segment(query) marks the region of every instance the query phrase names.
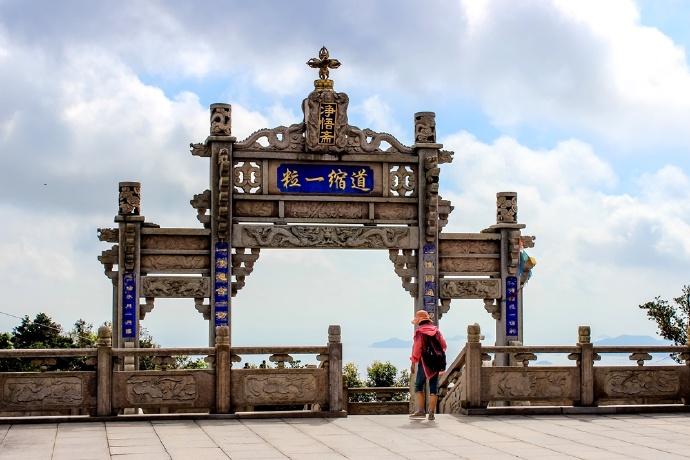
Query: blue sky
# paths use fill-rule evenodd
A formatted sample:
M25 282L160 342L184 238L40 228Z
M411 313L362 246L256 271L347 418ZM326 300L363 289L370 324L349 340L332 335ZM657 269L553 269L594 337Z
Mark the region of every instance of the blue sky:
M690 3L682 1L459 0L452 2L322 2L317 12L312 2L223 2L212 7L183 1L63 2L0 0L0 219L0 272L5 293L1 310L19 315L46 311L66 325L81 317L98 324L110 317L110 288L95 257L107 246L96 241L95 228L110 225L116 210L116 187L119 180L143 181L143 211L149 220L168 226L198 226L188 200L206 187L207 163L186 153L188 143L202 141L208 131L208 105L217 101L233 103L233 131L240 139L255 130L301 121L301 100L310 92L315 73L304 64L324 43L343 64L333 75L337 90L349 93L351 124L389 132L410 143L415 111L436 111L438 138L455 153L455 162L443 167L441 194L455 205L448 231L479 231L493 222L495 192L513 189L519 193L520 219L538 239L533 252L539 263L526 292L526 341L530 343L572 343L578 324L591 324L595 335L654 334L654 327L635 306L657 296L674 297L688 280L690 264L690 70L688 63ZM234 305L233 337L236 344L323 342L328 323L342 323L345 342L358 347L390 337L407 338L412 305L383 253L265 251ZM190 302L163 301L144 322L163 345L196 345L204 343L205 324ZM480 302L454 302L442 326L451 335L462 335L467 324L478 321L487 332L493 327ZM0 329L10 329L16 321L0 319Z

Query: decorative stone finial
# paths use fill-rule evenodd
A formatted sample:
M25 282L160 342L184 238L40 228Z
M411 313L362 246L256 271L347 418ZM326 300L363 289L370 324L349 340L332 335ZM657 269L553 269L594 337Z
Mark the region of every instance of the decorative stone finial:
M311 58L306 64L310 67L319 69L319 80L314 81L315 90L333 89L333 81L329 79L329 69L337 69L341 64L338 60L329 58L329 52L325 46L320 49L318 58Z
M140 194L141 184L138 182L119 182L119 210L118 214L122 216L133 215L140 215Z
M415 143L419 144L424 143L436 143L435 118L435 112L419 112L414 115L415 121Z
M578 342L581 343L590 343L591 341L591 331L590 326L579 326L578 329Z
M223 344L229 344L229 326L217 326L216 329L215 343L218 345Z
M341 340L341 329L340 325L330 325L328 329L328 341L332 343L339 343Z
M210 104L210 134L213 136L231 136L231 105L222 103Z
M110 327L104 324L98 328L98 338L97 345L102 346L111 346L112 342L112 331Z
M517 223L517 192L499 192L497 195L497 224L513 224Z
M475 324L468 325L467 328L467 341L470 342L476 343L480 342L481 338L481 331L480 327L478 323L473 323Z

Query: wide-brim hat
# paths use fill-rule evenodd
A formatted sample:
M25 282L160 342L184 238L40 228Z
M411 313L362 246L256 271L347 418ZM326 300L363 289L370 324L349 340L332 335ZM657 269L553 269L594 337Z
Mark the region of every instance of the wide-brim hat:
M431 318L428 312L424 310L420 310L415 313L415 316L411 323L417 325L421 322L426 320L431 321Z

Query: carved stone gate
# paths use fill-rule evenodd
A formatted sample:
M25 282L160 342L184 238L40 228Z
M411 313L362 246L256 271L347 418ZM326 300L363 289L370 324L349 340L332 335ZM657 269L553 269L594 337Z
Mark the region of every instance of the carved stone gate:
M213 104L210 108L210 134L204 143L190 145L192 155L208 160L210 187L193 197L191 204L197 212L200 228L162 228L145 220L140 210L140 183L120 182L117 228L99 229L99 239L115 244L99 257L113 285L113 333L116 347L135 347L138 343L139 324L154 307L155 298L191 298L200 314L209 321L209 344L214 344L215 327L230 325L232 300L242 288L264 248L304 248L386 249L403 286L412 298L415 310L426 309L436 321L448 310L451 298L483 299L487 309L497 321L497 345L503 345L509 340L522 340L521 315L521 283L517 272L520 240L530 248L534 237L521 237L522 224L517 223L517 194L497 193L497 223L478 233L442 233L453 207L439 195L440 165L452 162L453 152L443 150L436 138L435 113L422 111L414 115L414 145L407 147L390 134L355 127L348 123L348 95L334 91L328 69L341 66L325 49L307 64L320 70L314 89L303 102L303 123L259 130L240 142L233 138L231 104Z

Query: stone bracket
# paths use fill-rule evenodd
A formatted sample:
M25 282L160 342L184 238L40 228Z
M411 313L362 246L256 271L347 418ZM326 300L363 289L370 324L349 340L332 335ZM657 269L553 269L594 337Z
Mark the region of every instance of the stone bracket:
M418 290L418 285L417 281L418 273L418 258L415 250L409 249L402 250L400 249L389 249L389 258L394 265L394 272L401 278L403 288L410 294L412 298L416 298Z

